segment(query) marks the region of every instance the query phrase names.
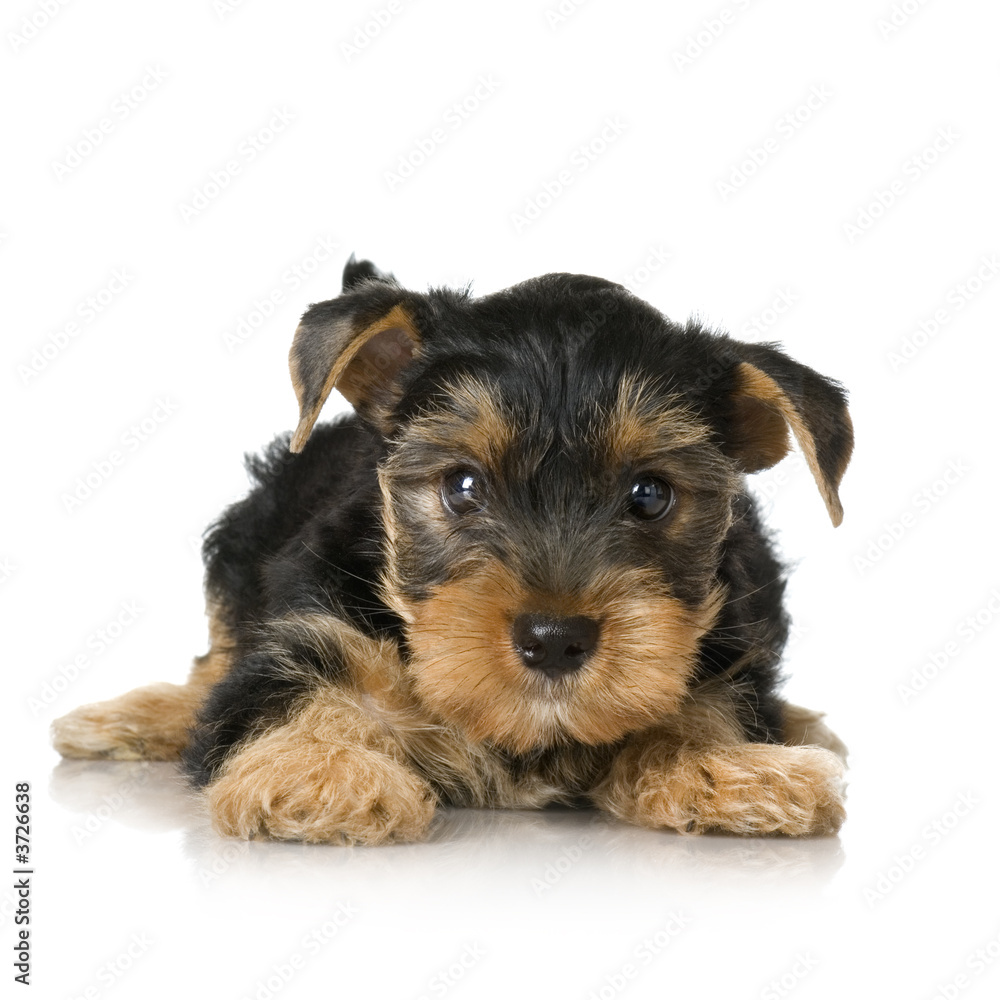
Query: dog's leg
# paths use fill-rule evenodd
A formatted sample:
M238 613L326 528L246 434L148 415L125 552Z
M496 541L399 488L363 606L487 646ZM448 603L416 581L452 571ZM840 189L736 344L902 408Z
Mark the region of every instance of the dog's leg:
M56 750L65 757L88 759L148 760L177 760L187 741L187 734L194 720L201 699L193 689L185 685L162 683L136 689L114 699L81 706L52 723L52 741Z
M186 746L199 709L213 685L225 676L232 664L232 650L223 626L213 617L210 626L212 645L209 653L196 658L187 683L183 685L164 683L138 688L112 700L81 706L52 723L52 739L55 749L65 757L88 759L149 760L177 760Z
M631 737L592 796L598 806L627 821L646 827L671 828L688 834L714 830L746 835L777 834L800 836L835 833L844 820L842 759L825 747L742 742L733 709L722 697L693 701L678 718L676 727L664 726Z
M405 763L403 751L387 727L365 711L360 694L329 684L315 689L287 722L270 729L244 745L227 760L218 778L208 786L207 793L214 826L220 833L248 839L257 836L312 842L379 844L419 840L427 832L437 801L431 786Z
M784 742L791 746L819 746L832 751L846 763L848 753L847 747L839 738L823 721L824 713L807 709L786 702L782 705L784 729Z

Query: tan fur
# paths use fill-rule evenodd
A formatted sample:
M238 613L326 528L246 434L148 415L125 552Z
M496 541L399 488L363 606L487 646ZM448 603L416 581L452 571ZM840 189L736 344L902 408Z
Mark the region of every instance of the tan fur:
M515 780L490 744L471 740L461 729L431 712L416 693L414 683L393 642L373 640L342 621L323 615L293 615L279 626L297 631L299 636L307 635L316 649L340 649L349 669L340 686L320 687L309 704L315 709L324 704L348 705L363 724L375 726L394 756L404 759L453 802L478 807L533 808L567 798L566 789L584 784L593 761L570 753L554 755L546 767ZM345 739L351 730L344 729Z
M834 526L840 526L844 513L837 489L850 458L851 451L847 448L832 479L827 478L820 467L814 438L801 416L787 395L771 377L753 365L743 362L737 368L738 387L733 400L739 405L741 398L746 405L740 410L742 430L745 435L753 433L756 448L763 464L758 464L757 468L764 468L774 464L787 453L787 428L777 426L779 422L768 418L767 406L791 427L825 503ZM850 428L850 418L845 409L844 418ZM754 401L764 404L764 409L753 406Z
M614 408L603 417L596 425L598 451L607 455L611 467L666 452L703 445L712 438L711 428L687 407L679 402L662 402L652 393L641 379L634 377L622 379Z
M406 441L429 444L442 451L447 460L457 452L484 465L496 464L516 438L517 430L496 402L497 393L489 385L468 376L464 376L441 387L441 393L448 399L448 408L423 414L410 421L406 430Z
M327 356L323 359L329 366L328 373L304 368L303 343L315 342L317 330L307 323L301 323L296 331L289 357L291 379L300 405L300 419L290 443L290 450L297 453L302 450L325 402L335 386L354 407L378 405L383 409L396 398L395 374L419 349L420 339L412 317L402 305L397 304L382 317L360 330L356 330L349 319L345 319L323 331L327 344ZM313 364L319 360L309 355Z
M498 410L489 386L468 378L441 388L449 406L409 421L394 453L379 467L387 554L379 596L406 624L416 693L436 715L459 726L469 739L492 741L516 754L573 740L592 745L610 742L677 709L692 673L699 640L713 626L723 596L705 579L706 597L694 612L664 590L662 580L650 570L620 568L596 575L581 593L577 583L570 593L559 583L559 571L554 570L544 589L523 586L524 568L483 557L453 569L454 580L409 599L407 581L422 579L424 567L415 562L417 547L410 543L407 522L436 526L443 538L454 528L440 498L440 477L458 461L478 464L488 476L504 474L503 459L516 437L510 416ZM610 413L596 415L593 446L621 463L669 465L679 498L667 529L682 538L693 531L718 545L731 523L731 508L715 502L716 494L737 489L733 466L716 453L704 454L710 428L682 406L643 404L645 386L634 378L625 382ZM585 670L554 681L525 669L511 642L510 628L517 615L527 612L590 617L602 623L599 643ZM542 434L530 450L518 440L518 467L525 476L544 457L553 442ZM553 545L553 559L535 555L549 570L559 557ZM398 497L406 497L405 507L397 509Z
M356 335L348 347L337 359L330 373L325 393L329 394L330 386L335 385L341 393L352 405L357 406L370 394L373 382L394 379L401 364L410 361L420 340L412 318L403 306L397 304L389 312Z
M289 840L375 844L419 839L425 835L437 803L430 785L407 766L395 738L375 719L366 713L350 692L324 685L288 721L258 736L233 755L207 792L214 825L220 833L248 839L260 835Z
M535 808L557 799L565 800L567 787L581 779L582 761L568 758L548 771L541 769L516 781L490 747L470 741L456 728L432 717L416 697L393 642L373 640L329 616L291 616L282 626L310 636L310 641L336 644L342 650L350 669L344 684L321 684L294 710L288 721L257 735L232 756L206 792L214 824L219 833L246 838L265 835L277 839L374 845L418 840L426 836L438 799L437 788L451 801L474 806Z
M840 762L823 748L740 744L741 732L726 688L689 699L670 723L631 737L608 769L573 746L515 778L488 744L470 739L458 728L428 713L392 643L373 640L327 615L291 617L284 625L341 647L347 657L350 672L341 685L320 685L295 711L289 721L258 735L232 757L207 793L214 824L221 833L245 838L259 836L314 842L380 844L425 838L440 794L456 804L502 808L536 808L553 801L567 801L567 789L583 789L607 770L594 795L596 805L630 822L692 833L715 829L744 834L779 833L795 836L836 831L843 817ZM802 718L815 714L793 709Z
M272 634L279 644L284 633L343 657L349 671L341 684L321 684L293 710L289 720L258 734L232 756L206 793L216 829L227 835L322 842L380 844L425 838L440 794L455 804L499 808L537 808L554 801L566 802L598 781L594 803L631 823L696 832L715 828L736 833L780 833L795 835L835 831L842 819L840 762L825 748L743 744L727 689L688 697L665 725L631 736L609 768L601 753L576 746L558 747L525 771L514 775L490 743L431 712L393 642L371 639L332 615L295 615L272 624ZM97 706L85 706L55 723L56 748L67 757L174 760L185 745L195 712L211 686L229 670L232 654L218 620L212 622L213 651L197 659L187 685L153 685ZM837 752L844 746L820 721L821 715L790 705L785 706L786 739L791 743L818 743Z
M216 610L209 608L211 651L196 658L186 685L162 683L136 689L109 701L81 706L52 723L52 738L55 749L65 757L89 759L148 760L177 760L187 744L198 710L212 686L225 676L233 663L232 644Z
M836 754L822 747L743 743L729 692L708 689L694 693L673 722L630 737L594 796L596 805L631 823L654 828L671 828L688 834L714 830L746 835L777 834L796 836L836 833L843 821L843 763Z
M698 642L714 623L723 595L714 591L699 612L693 615L679 602L658 592L640 571L620 571L595 580L586 593L575 596L527 593L506 567L494 561L456 583L443 585L409 611L409 637L415 688L429 708L460 727L471 740L491 740L517 753L571 739L589 744L608 743L678 708L693 670ZM599 644L586 669L553 682L526 669L512 646L509 629L516 616L527 610L594 617L602 622Z
M824 713L803 708L786 702L783 706L784 742L789 745L809 745L822 747L833 752L846 763L848 755L847 747L840 739L823 721Z

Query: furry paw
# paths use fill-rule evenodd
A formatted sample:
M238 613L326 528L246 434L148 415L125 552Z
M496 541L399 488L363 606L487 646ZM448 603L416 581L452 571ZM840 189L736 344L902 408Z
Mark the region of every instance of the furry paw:
M259 836L314 843L379 844L420 840L427 833L437 802L431 787L417 775L386 754L360 746L304 741L290 745L279 731L261 737L238 752L207 791L214 826L221 834L249 839Z
M64 757L87 759L147 760L177 760L188 741L188 730L193 724L198 696L186 688L171 684L158 684L132 691L116 699L82 706L53 722L51 729L53 747Z
M828 749L764 744L750 744L679 755L673 768L664 773L646 772L635 789L634 816L626 817L647 827L670 827L686 834L714 830L746 835L777 834L800 836L835 833L844 821L843 788L844 767L839 757Z

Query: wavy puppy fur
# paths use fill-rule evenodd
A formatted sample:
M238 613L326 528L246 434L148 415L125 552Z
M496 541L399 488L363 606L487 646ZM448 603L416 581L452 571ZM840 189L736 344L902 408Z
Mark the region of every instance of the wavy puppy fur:
M776 464L796 438L833 522L843 517L837 488L850 457L853 435L842 388L769 345L748 345L690 323L678 326L617 284L584 275L550 274L482 298L446 289L412 293L369 263L350 259L341 296L308 309L294 337L289 366L300 407L299 427L247 461L254 485L206 534L205 550L213 646L184 685L159 685L72 712L53 727L56 746L65 756L176 759L205 795L216 826L225 835L376 845L425 837L438 804L524 808L555 802L595 805L631 823L686 832L804 835L834 833L843 820L843 746L815 714L779 698L779 663L789 624L782 604L783 574L745 486L745 475ZM318 425L320 410L335 388L355 407L352 415Z

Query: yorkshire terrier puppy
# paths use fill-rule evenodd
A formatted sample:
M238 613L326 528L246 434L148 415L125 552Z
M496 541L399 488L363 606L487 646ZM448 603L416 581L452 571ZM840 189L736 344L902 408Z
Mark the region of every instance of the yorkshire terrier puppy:
M795 435L835 526L843 517L837 489L853 448L851 424L841 387L769 345L742 343L694 324L679 326L614 282L581 275L549 274L481 298L445 288L417 294L353 256L345 269L342 295L309 308L295 334L289 364L301 411L297 429L248 462L254 488L210 529L204 542L211 645L184 685L158 684L73 712L54 723L55 748L69 757L180 760L192 783L204 789L216 829L231 836L374 844L424 837L438 804L525 808L556 802L594 805L632 823L687 832L806 835L835 833L843 819L843 746L815 714L780 700L779 662L788 631L782 574L743 478L780 461ZM313 426L333 388L354 405L349 417Z

